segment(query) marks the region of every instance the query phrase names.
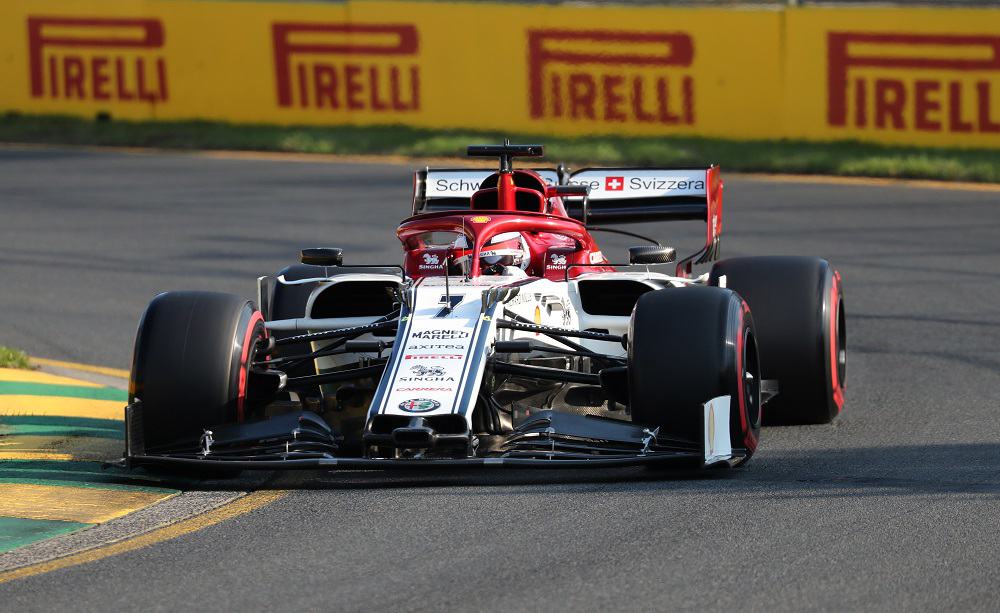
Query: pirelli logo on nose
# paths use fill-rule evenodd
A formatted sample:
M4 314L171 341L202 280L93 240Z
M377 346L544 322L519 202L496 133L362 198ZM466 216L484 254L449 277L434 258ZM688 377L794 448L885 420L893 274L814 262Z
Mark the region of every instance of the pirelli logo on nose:
M417 28L412 25L327 23L274 23L272 29L278 105L282 107L310 108L337 111L404 112L420 110L420 68L417 61L419 44Z
M632 32L605 30L528 30L530 116L534 119L562 119L608 123L627 123L671 125L691 125L695 123L694 79L691 68L694 57L694 42L688 34L675 32Z
M872 128L887 131L910 131L964 133L1000 133L1000 110L993 105L994 95L1000 88L1000 35L913 34L830 32L828 36L828 96L827 123L833 127Z
M165 39L164 27L158 19L39 17L27 17L30 94L34 98L156 103L167 101L169 96L166 62L162 52Z

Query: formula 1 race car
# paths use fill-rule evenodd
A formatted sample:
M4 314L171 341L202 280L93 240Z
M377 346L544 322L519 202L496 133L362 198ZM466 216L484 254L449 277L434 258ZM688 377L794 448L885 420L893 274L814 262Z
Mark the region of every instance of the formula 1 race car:
M499 170L429 169L415 173L412 213L396 230L405 255L401 266L345 266L340 248L303 249L300 263L258 280L258 307L242 297L210 292L169 292L155 297L142 317L136 338L126 418L126 465L202 469L367 468L446 466L600 466L645 464L672 467L736 466L747 462L757 448L765 401L768 423L826 423L843 409L846 359L845 313L840 277L824 259L803 257L743 257L716 262L706 274L692 276L692 266L717 260L722 229L722 183L718 166L699 169L619 168L514 170L512 158L542 156L541 145L469 146L469 155L499 157ZM701 250L677 262L674 250L653 241L629 249L628 262L613 263L599 249L590 233L604 231L644 238L603 224L693 219L706 221L706 240ZM672 264L671 275L649 270Z

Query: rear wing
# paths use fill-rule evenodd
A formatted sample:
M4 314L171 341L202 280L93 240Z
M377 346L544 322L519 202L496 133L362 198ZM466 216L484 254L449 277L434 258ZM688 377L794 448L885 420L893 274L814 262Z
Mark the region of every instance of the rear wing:
M706 243L701 250L677 263L678 274L690 274L692 265L717 260L722 226L722 199L723 185L718 165L705 169L617 168L587 168L572 173L566 178L567 183L588 186L588 196L579 198L563 198L567 213L590 227L600 224L613 224L684 220L701 220L706 222Z
M706 240L704 248L678 263L678 273L690 273L692 264L700 264L717 259L722 226L722 197L723 187L719 167L677 169L655 168L586 168L571 173L561 167L534 169L548 185L581 185L588 188L588 196L563 196L562 200L568 215L590 227L605 224L641 223L658 221L701 220L706 221ZM497 171L490 169L427 169L414 173L412 214L454 210L469 210L471 198L485 179Z
M644 168L587 168L571 173L567 179L568 184L581 185L588 188L588 196L584 198L564 198L564 204L570 216L586 223L638 223L650 221L661 221L695 219L706 219L709 201L709 178L706 169L683 170Z
M414 173L414 185L412 215L416 215L421 213L469 209L471 196L479 190L483 180L497 172L493 169L474 169L470 168L452 169L432 169L428 168ZM540 168L532 169L549 185L554 186L564 184L564 168L555 169L551 168Z

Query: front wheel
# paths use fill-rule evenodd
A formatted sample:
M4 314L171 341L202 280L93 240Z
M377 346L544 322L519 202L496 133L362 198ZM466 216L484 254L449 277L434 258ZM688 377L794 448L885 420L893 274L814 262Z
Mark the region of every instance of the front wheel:
M147 450L177 446L188 447L197 443L204 427L242 421L254 411L247 398L247 383L250 367L256 356L257 341L266 335L263 318L251 302L234 295L210 292L167 292L154 298L141 319L136 337L129 389L130 402L142 402L142 441Z
M629 399L632 422L660 428L660 435L700 445L705 450L705 463L747 461L757 447L760 428L760 367L753 321L747 304L733 291L711 287L684 287L652 291L641 296L634 309L629 332Z

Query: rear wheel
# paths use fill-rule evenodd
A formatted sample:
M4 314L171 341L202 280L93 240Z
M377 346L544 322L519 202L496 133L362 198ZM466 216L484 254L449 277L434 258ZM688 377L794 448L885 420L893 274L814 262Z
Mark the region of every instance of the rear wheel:
M720 397L729 397L729 430L734 456L749 459L758 444L760 421L760 373L754 324L745 302L732 291L708 287L665 288L640 296L633 312L629 333L629 398L632 421L643 425L660 428L663 435L706 446L706 403Z
M266 335L262 316L249 301L234 295L209 292L169 292L157 296L146 309L137 332L130 382L130 400L142 402L142 441L148 451L180 444L188 448L197 442L203 429L213 425L243 421L258 409L247 402L247 383L250 366L256 357L257 341Z
M753 313L758 336L763 378L778 380L779 392L764 409L765 424L816 424L831 422L843 409L846 377L847 341L844 301L839 274L824 259L804 257L767 256L729 259L716 263L711 271L710 284L719 285L725 276L725 286L735 291L747 301Z

